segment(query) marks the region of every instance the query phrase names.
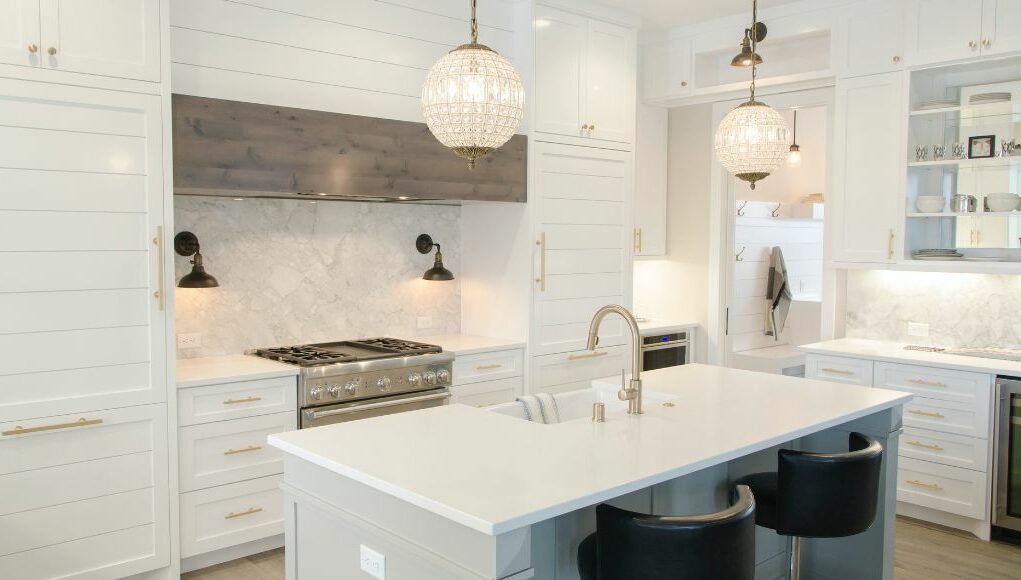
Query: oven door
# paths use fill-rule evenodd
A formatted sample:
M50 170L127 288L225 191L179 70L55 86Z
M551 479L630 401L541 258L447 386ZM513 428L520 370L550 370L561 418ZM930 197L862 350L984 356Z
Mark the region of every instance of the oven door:
M447 388L441 388L430 390L372 399L303 409L300 415L300 425L302 429L337 423L345 422L427 408L446 405L451 395Z
M997 382L997 396L999 406L996 419L996 433L994 458L996 479L994 486L993 525L1021 532L1021 380L1000 378Z
M688 343L685 341L642 346L642 371L649 371L676 366L683 365L688 363Z

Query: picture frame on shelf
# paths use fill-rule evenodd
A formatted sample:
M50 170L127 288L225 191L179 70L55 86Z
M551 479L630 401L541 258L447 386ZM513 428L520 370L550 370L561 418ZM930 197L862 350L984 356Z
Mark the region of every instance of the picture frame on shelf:
M995 156L995 150L996 139L995 135L988 135L986 136L974 136L969 138L968 143L968 158L973 159L991 158Z

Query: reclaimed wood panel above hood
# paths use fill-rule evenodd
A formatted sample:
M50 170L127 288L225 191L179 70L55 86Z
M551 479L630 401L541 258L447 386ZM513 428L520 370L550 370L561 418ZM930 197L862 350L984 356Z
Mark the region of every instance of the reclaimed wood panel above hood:
M503 148L480 160L474 170L437 141L424 123L418 123L181 95L173 95L174 194L231 197L255 197L355 201L389 201L451 203L463 201L526 202L527 137L516 134Z

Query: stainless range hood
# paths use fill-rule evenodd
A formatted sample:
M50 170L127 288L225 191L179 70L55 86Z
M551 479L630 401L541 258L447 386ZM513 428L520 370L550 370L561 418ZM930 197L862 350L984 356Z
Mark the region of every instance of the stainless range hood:
M481 160L473 171L432 136L425 124L180 95L173 95L174 194L238 198L242 197L328 201L347 201L446 204L458 204L463 201L526 202L526 181L527 137L518 134L497 152Z

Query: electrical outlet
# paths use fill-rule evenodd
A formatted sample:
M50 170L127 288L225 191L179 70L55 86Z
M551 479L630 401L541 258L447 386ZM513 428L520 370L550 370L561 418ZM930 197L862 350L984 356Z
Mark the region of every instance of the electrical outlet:
M929 324L925 323L912 322L908 322L908 327L907 332L909 336L918 337L929 337Z
M360 549L360 569L379 580L385 580L385 556L361 544Z
M426 329L432 328L433 324L432 318L429 316L419 316L417 319L417 329L421 330Z
M189 349L201 347L202 343L201 338L201 333L181 333L177 335L177 346L181 349Z

